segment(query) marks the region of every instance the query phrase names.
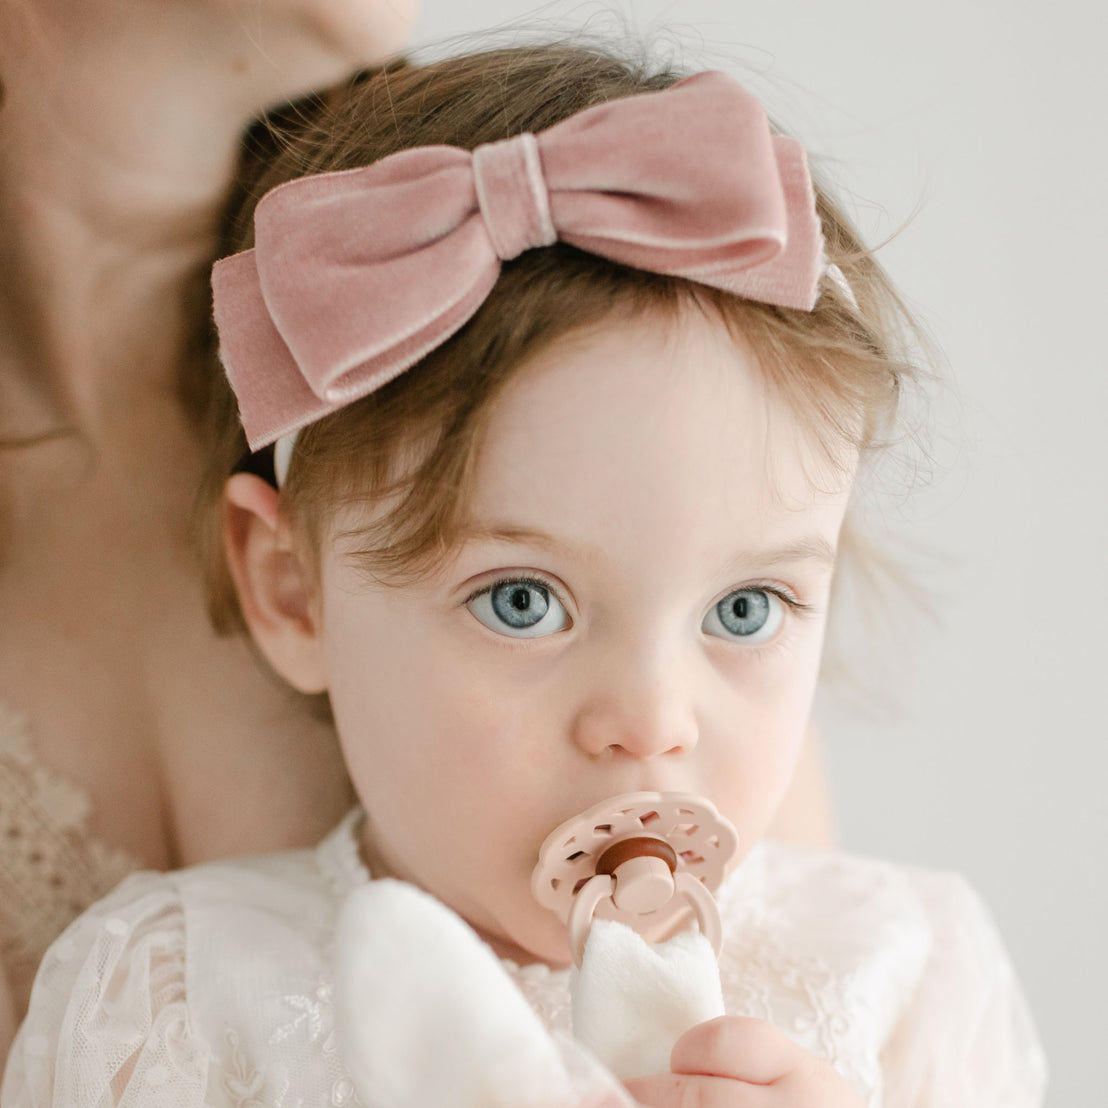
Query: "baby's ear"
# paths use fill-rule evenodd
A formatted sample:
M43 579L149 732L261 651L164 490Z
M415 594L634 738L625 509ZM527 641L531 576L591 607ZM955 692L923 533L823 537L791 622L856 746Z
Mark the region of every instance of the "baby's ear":
M224 550L235 585L244 618L257 645L274 669L298 691L317 694L328 687L321 661L318 609L315 599L315 574L296 549L286 521L279 514L279 492L254 474L239 473L228 479L224 490L222 520Z

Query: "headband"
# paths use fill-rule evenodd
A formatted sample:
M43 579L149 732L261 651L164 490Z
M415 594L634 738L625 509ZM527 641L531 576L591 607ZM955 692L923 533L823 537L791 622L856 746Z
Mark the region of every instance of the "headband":
M279 185L263 197L255 211L255 247L216 262L213 273L214 311L224 366L239 403L240 417L252 451L285 437L285 464L295 432L384 385L449 338L473 316L495 285L502 264L527 250L560 241L633 268L686 278L753 300L811 311L825 267L821 229L803 147L794 139L772 134L759 101L727 74L705 71L662 91L643 93L591 107L538 134L523 134L470 151L443 145L404 150L366 167L300 178Z

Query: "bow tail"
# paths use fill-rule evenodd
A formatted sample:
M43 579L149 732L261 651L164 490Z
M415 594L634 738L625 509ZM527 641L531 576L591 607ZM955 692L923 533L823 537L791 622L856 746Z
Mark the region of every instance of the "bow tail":
M215 321L221 337L220 356L237 399L250 450L258 450L286 433L322 417L332 406L312 393L287 345L274 325L262 293L252 249L223 260L214 268L213 279Z

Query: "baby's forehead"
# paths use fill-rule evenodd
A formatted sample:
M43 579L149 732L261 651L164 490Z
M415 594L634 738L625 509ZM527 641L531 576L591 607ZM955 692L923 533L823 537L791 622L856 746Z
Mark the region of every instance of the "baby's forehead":
M542 534L600 558L607 549L632 558L637 545L657 543L670 533L681 533L707 546L718 547L732 534L740 545L768 542L786 546L805 531L803 516L846 494L852 469L847 458L833 468L794 409L767 384L757 362L717 323L692 317L675 328L667 319L633 319L572 335L543 349L512 379L491 405L456 534L506 540Z
M608 485L604 478L626 474L626 496L671 489L685 481L690 496L699 482L730 474L729 486L738 491L756 490L767 508L776 500L804 502L813 488L837 492L853 476L858 451L845 437L814 424L805 408L775 382L758 351L715 314L690 308L610 318L558 338L536 352L502 390L490 408L476 465L478 505L483 497L493 503L509 493L523 496L541 474L545 484L573 488L585 500Z

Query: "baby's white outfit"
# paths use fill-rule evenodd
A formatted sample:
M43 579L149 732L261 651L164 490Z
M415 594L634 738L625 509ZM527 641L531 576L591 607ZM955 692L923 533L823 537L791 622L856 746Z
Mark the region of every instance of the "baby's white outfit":
M336 921L347 894L369 881L356 847L359 813L352 813L318 848L208 864L169 874L137 873L74 922L48 951L35 984L30 1011L12 1050L0 1100L4 1108L28 1105L79 1108L151 1105L167 1108L283 1108L360 1104L334 1034L334 945ZM957 876L857 858L838 851L811 851L765 841L756 847L719 890L724 939L720 968L727 1012L772 1021L806 1049L831 1062L875 1108L1034 1108L1042 1101L1046 1067L1031 1020L998 934L973 891ZM571 1016L569 971L500 963L548 1030L568 1041ZM430 950L395 973L446 973ZM388 1023L389 1011L368 1015ZM428 1065L438 1054L427 1042Z

